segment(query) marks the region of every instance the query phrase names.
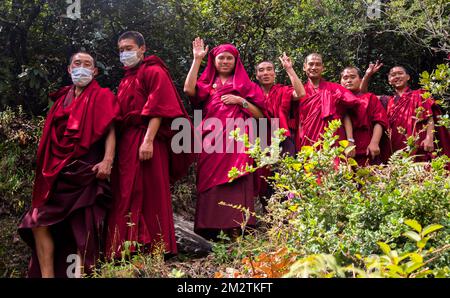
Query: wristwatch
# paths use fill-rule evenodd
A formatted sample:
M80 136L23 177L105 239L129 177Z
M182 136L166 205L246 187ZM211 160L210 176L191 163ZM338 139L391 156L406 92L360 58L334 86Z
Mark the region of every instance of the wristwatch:
M248 105L249 106L247 101L244 99L243 99L242 103L242 107L246 109L247 107L248 109Z
M347 138L348 141L354 143L355 143L355 140L352 138Z

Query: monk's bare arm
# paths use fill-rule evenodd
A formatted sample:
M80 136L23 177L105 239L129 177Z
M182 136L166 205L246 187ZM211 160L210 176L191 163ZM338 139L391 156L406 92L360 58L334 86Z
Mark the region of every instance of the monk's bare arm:
M366 151L366 155L371 155L372 159L376 156L380 154L380 149L379 145L383 132L383 126L378 123L376 123L374 127L372 137Z
M297 75L294 69L292 67L288 69L286 69L286 70L292 85L294 89L294 91L292 95L292 100L297 101L306 95L306 92L303 85L301 81Z
M369 82L371 77L367 75L364 75L364 76L361 81L360 86L360 92L362 93L366 93L368 92L368 88Z
M351 119L349 115L347 114L346 114L343 119L345 131L347 139L353 139L353 128Z
M222 102L227 105L233 104L235 105L239 105L243 107L244 103L244 101L246 101L248 106L247 109L251 114L256 119L264 117L264 116L261 110L255 105L247 101L243 98L239 96L231 94L226 94L221 97Z
M430 152L432 152L434 149L434 130L435 126L433 118L434 117L430 117L428 120L427 126L426 135L425 139L422 141L421 146L423 146L425 151Z
M116 137L114 124L112 124L109 130L108 135L106 139L105 146L105 150L104 159L112 164L114 159L115 153L116 141Z
M371 63L369 65L368 69L367 69L365 74L361 81L360 86L360 92L362 93L366 93L368 92L368 88L369 82L372 76L379 71L379 69L384 65L378 59L375 64Z
M157 117L150 119L144 139L139 149L139 159L142 161L151 159L153 156L153 142L158 131L162 121L162 117Z
M351 119L349 115L347 113L344 117L343 121L346 135L347 139L353 139L353 127ZM355 157L355 152L357 151L353 150L347 155L350 157ZM354 146L354 143L349 141L349 146Z
M184 86L184 90L185 94L193 98L196 94L196 87L197 79L202 60L196 59L194 57L194 60L191 67L185 82Z
M193 55L194 59L184 85L184 91L187 96L194 97L196 94L196 86L198 75L202 60L208 52L208 46L204 47L204 40L198 37L192 42L193 51Z
M301 81L298 77L294 69L293 68L293 63L291 59L287 56L285 52L278 58L286 71L288 75L294 90L292 97L292 100L296 101L305 96L306 94L304 87Z
M100 179L105 179L109 177L111 173L111 169L112 167L115 154L116 141L115 128L113 123L108 132L105 143L105 151L103 160L99 163L94 166L92 170L95 172L97 172L96 177Z
M260 109L255 105L249 102L247 102L248 104L248 108L247 108L254 118L258 119L264 117L264 116Z

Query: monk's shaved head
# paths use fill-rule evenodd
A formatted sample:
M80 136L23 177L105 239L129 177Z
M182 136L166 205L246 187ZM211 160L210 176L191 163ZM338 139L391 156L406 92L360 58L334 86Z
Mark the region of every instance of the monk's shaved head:
M257 71L260 65L264 63L268 63L272 65L273 68L275 68L275 66L273 62L271 61L265 60L263 61L262 61L256 64L255 69L255 71Z
M390 73L392 73L393 72L395 68L399 68L403 70L406 74L410 75L409 71L406 69L407 68L401 65L397 65L393 67L392 67L389 72Z
M323 64L323 59L321 54L317 53L312 53L307 56L306 57L304 61L305 65L308 61L308 60L314 57L317 58L319 58L322 62Z
M355 70L359 77L359 78L363 78L363 74L361 70L358 67L354 66L347 66L341 73L341 80L343 75L346 70Z
M89 52L82 50L80 50L76 52L71 55L69 59L69 65L71 65L75 56L79 54L81 54L89 56L92 58L92 63L95 68L96 66L96 60L92 54L88 53Z
M138 47L145 46L145 40L143 36L140 32L134 31L127 31L120 35L118 42L125 39L130 39L134 40Z

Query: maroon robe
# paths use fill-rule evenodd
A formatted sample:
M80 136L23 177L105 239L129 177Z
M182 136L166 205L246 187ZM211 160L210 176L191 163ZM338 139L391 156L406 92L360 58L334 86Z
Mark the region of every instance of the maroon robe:
M197 82L195 98L191 98L191 102L196 106L202 106L203 120L198 130L203 140L211 137L212 131L220 133L214 138L222 141L223 153L217 152L209 153L208 147L214 143L207 140L203 143L203 151L198 155L197 172L197 187L198 195L194 230L198 233L207 236L209 230L216 232L221 229L238 228L243 220L242 212L233 208L219 205L220 200L230 204L237 205L254 210L253 195L254 197L253 176L250 172L243 175L229 184L228 172L234 167L241 169L247 164L253 164L253 160L244 152L238 152L236 142L230 141L227 132L227 119L241 119L245 121L252 116L250 112L239 105L229 105L222 103L221 95L233 94L244 98L262 110L265 114L264 94L258 85L250 81L239 57L239 53L233 45L225 44L211 50L208 57L208 64ZM226 51L230 52L236 58L234 73L224 85L218 77L214 63L215 56ZM214 129L214 124L208 123L211 118L218 119L223 127L221 131ZM249 125L245 127L245 133L251 134L255 132L256 127ZM252 215L247 224L255 225L255 219Z
M360 104L356 111L352 111L348 114L351 117L353 129L353 138L355 139L356 153L355 159L358 163L359 166L364 166L368 164L379 164L381 161L378 155L374 160L366 154L368 145L369 145L373 135L373 129L376 123L381 125L385 131L388 127L388 121L386 112L376 95L369 93L362 94L360 93L356 95L360 101Z
M77 98L74 98L74 87L68 86L50 95L55 101L47 116L37 154L37 166L32 201L32 207L25 215L19 227L19 233L32 249L32 254L28 276L40 278L41 274L36 253L32 228L43 226L49 226L53 237L55 248L54 258L55 276L60 277L67 277L66 271L69 264L67 260L68 255L79 252L83 255L85 272L89 273L99 256L103 241L104 225L106 211L111 199L110 187L108 181L96 179L96 173L92 171L92 167L103 159L104 155L105 137L118 112L118 106L114 94L108 89L100 87L96 81L92 81Z
M279 118L279 127L287 130L286 136L291 136L289 129L288 123L289 119L293 90L292 86L285 86L281 84L276 84L270 89L269 94L265 95L265 102L268 114L272 118Z
M429 161L432 157L431 153L425 152L420 143L426 138L426 131L421 131L425 126L429 117L433 117L436 123L437 117L440 113L439 109L432 98L423 99L422 94L426 91L420 90L412 90L408 88L401 96L395 95L390 97L387 106L387 113L391 130L391 145L393 152L400 150L406 147L407 136L419 133L419 138L416 144L417 148L413 153L416 157L416 161ZM438 147L443 148L443 154L450 156L449 134L447 129L443 127L435 127L436 132L434 137L439 140ZM406 131L406 136L397 131L400 126ZM422 110L416 119L418 107Z
M177 253L170 190L170 178L180 178L185 174L194 157L192 153L176 154L171 150L171 139L175 133L170 128L173 119L180 117L187 119L192 127L191 123L165 64L156 56L145 57L143 62L134 68L126 68L125 77L121 80L118 90L118 99L120 107L121 118L117 148L117 164L114 169L112 177L113 184L113 205L108 222L107 256L120 257L124 241L134 241L142 245L144 249L150 249L156 244L163 244L166 252L173 254ZM152 117L162 117L161 125L153 142L153 157L149 160L139 161L139 150L147 130L149 121ZM138 248L133 245L129 250L134 251Z
M290 154L291 156L295 155L295 145L294 141L295 133L295 129L291 129L290 125L291 117L291 107L292 97L294 90L292 86L287 86L280 84L274 84L271 88L268 94L265 94L265 104L269 115L271 119L278 118L279 120L279 128L282 128L286 130L285 134L286 138L281 144L282 152ZM267 182L263 177L268 177L273 173L267 168L257 169L255 173L255 194L261 197L265 196L267 199L271 196L273 192ZM261 200L261 202L265 205L267 201Z
M309 80L305 85L306 96L300 99L298 114L299 114L299 128L296 137L296 148L299 152L302 146L311 145L318 141L325 128L331 120L342 119L342 118L347 109L356 109L359 104L358 98L342 86L338 84L321 80L316 90L313 85ZM343 126L337 131L341 139L345 139L345 130Z

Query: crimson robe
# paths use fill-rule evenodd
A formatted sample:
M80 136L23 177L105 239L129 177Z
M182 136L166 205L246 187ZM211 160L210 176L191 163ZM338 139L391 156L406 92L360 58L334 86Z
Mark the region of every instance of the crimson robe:
M401 96L395 95L389 97L387 108L387 113L389 121L391 136L391 145L393 153L406 147L407 136L419 133L419 138L416 143L417 149L412 153L417 156L416 161L425 161L430 160L432 156L429 152L425 152L423 148L420 144L426 138L426 131L422 131L426 124L429 117L433 117L436 122L440 111L432 98L423 99L422 94L426 91L422 90L412 90L408 88ZM438 146L443 149L443 154L450 156L449 134L447 129L443 127L436 127L435 137L439 140ZM405 131L406 135L399 132L398 128L402 127ZM417 114L417 108L422 110Z
M223 85L217 76L213 87L206 96L197 95L196 99L191 99L194 103L203 105L203 121L198 128L203 140L213 134L214 124L208 124L208 119L214 118L220 120L223 129L217 137L222 140L223 153L214 152L208 153L207 149L210 143L204 140L202 152L198 155L197 170L197 189L198 193L195 223L195 232L208 237L204 232L209 229L214 230L239 227L243 219L241 211L229 207L219 206L218 204L221 200L234 205L240 205L254 211L253 197L255 192L253 185L253 175L247 173L229 184L228 172L234 167L241 169L247 164L252 165L253 161L247 153L239 151L236 142L230 141L227 132L227 119L240 119L244 121L251 117L250 112L239 105L226 105L221 100L221 96L227 94L234 94L245 98L266 113L263 93L259 86L251 82L247 85L245 92L235 87L232 77ZM245 133L252 135L257 127L251 125L245 127ZM255 225L255 218L251 215L248 225Z
M353 131L353 138L355 139L356 153L355 159L358 163L359 166L363 166L368 163L373 164L377 164L381 162L378 156L373 161L371 157L366 155L367 148L371 141L375 124L380 124L385 131L388 127L388 121L386 112L376 95L369 93L360 93L355 95L358 97L360 104L356 110L350 111L349 115L352 121Z
M104 155L105 138L110 126L118 115L118 107L115 96L109 89L101 88L94 79L83 91L78 97L74 99L74 86L65 87L50 96L55 102L50 110L46 119L37 154L37 166L32 201L32 207L24 216L19 227L19 234L32 249L32 257L30 262L28 276L40 278L41 274L36 253L32 228L49 225L55 245L54 259L55 275L59 277L67 277L67 267L71 264L66 260L70 254L76 255L78 251L83 255L85 272L89 272L99 256L103 239L105 217L111 198L110 184L105 180L97 179L92 167L103 159Z
M286 138L281 144L282 152L286 152L293 156L295 153L295 146L294 139L296 130L295 129L295 125L291 128L292 124L289 122L292 122L291 107L292 97L294 90L292 86L287 86L280 84L276 84L271 87L268 94L265 94L265 103L267 111L271 119L278 118L279 120L279 128L282 128L286 130L285 134ZM264 195L267 199L272 195L273 191L263 177L268 177L273 173L267 168L257 169L255 173L255 195L259 195L264 206L267 202L262 199Z
M290 136L291 135L288 124L290 115L291 104L293 91L294 91L292 86L287 86L280 84L276 84L270 89L269 94L265 95L265 103L268 113L271 118L279 118L279 128L287 129L286 136Z
M125 241L134 241L140 243L144 249L150 249L156 244L163 244L166 252L173 254L177 253L170 190L170 178L179 178L186 174L189 166L193 161L194 156L190 153L175 154L171 149L171 139L175 133L170 127L173 119L180 117L184 118L190 123L192 133L192 124L173 83L167 68L161 59L155 56L150 56L145 58L141 64L132 68L125 68L125 74L118 87L118 97L121 118L117 148L117 163L112 174L114 203L109 218L108 227L107 252L109 256L120 256ZM139 150L147 130L150 119L155 117L162 117L162 123L153 142L153 157L149 160L139 161ZM138 249L133 245L130 250Z
M341 119L348 109L356 109L359 104L358 98L342 86L338 84L321 80L317 89L313 85L309 80L305 85L306 96L300 99L298 112L299 122L296 138L296 148L299 152L302 146L311 145L318 141L325 128L331 120ZM345 131L343 126L337 132L341 139L345 139Z
M100 87L96 81L92 81L84 90L80 96L73 100L67 121L67 125L60 126L55 121L55 113L63 108L64 99L73 88L73 86L67 86L49 96L57 100L50 110L44 125L42 137L38 147L36 176L33 190L32 203L33 207L37 207L43 204L48 198L53 184L57 178L59 172L71 161L87 153L90 146L101 138L114 120L118 110L115 97L109 89Z

